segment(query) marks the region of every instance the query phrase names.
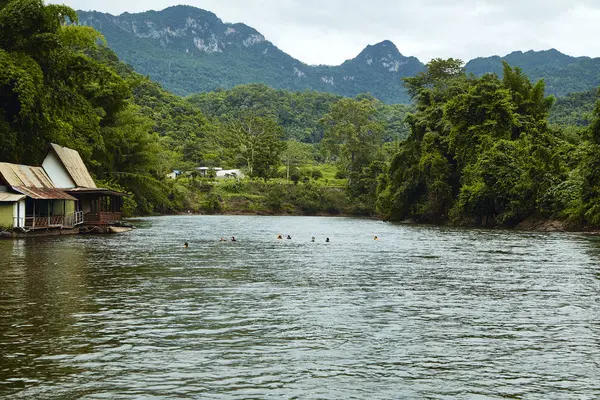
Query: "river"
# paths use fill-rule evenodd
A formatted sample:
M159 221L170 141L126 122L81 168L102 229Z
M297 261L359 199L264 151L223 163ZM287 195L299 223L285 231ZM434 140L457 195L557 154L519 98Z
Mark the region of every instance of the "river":
M135 219L136 231L112 236L72 236L0 241L0 397L10 399L280 399L501 399L600 399L600 239L578 234L477 230L399 225L364 219L307 217L179 216ZM238 242L221 242L217 239L234 235ZM291 235L292 240L276 240L277 234Z

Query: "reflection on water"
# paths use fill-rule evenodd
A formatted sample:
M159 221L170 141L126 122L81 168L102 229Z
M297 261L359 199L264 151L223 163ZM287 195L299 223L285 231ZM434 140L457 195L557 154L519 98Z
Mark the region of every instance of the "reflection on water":
M0 397L57 399L206 398L476 398L600 398L600 242L595 238L569 234L543 234L391 225L372 220L286 217L163 217L137 221L140 228L128 234L109 236L82 236L6 241L0 241ZM234 235L240 241L220 243L217 239ZM292 235L292 240L276 240L277 234Z

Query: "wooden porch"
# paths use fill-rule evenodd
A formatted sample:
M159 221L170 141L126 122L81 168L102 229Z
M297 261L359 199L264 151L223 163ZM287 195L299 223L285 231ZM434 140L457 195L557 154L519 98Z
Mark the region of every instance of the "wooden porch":
M40 216L26 215L25 218L14 218L19 220L16 226L20 226L26 229L38 229L61 228L73 228L84 223L84 219L83 212L77 211L66 215Z
M27 230L75 228L79 225L83 224L84 220L83 212L75 210L75 199L71 200L59 199L41 199L27 198L25 202L25 209L22 215L19 211L20 217L14 217L14 222L13 226L23 228Z

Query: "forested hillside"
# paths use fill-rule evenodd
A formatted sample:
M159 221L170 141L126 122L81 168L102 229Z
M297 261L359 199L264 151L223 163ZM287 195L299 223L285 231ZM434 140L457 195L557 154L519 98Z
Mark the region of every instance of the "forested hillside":
M190 96L187 101L199 108L208 117L221 120L235 118L249 112L265 115L273 115L284 129L286 139L291 139L303 142L317 144L323 139L325 126L322 122L322 118L331 111L332 106L343 98L330 94L311 91L299 92L292 92L273 89L265 85L256 84L238 86L229 90L222 90ZM368 99L376 105L378 120L383 122L387 141L403 139L408 135L408 126L404 123L404 119L411 107L403 104L389 105L378 101L370 95L360 95L357 99Z
M577 93L572 93L566 96L558 98L550 111L549 122L560 125L567 126L588 126L592 119L592 112L596 102L599 98L597 89L593 89L585 92Z
M126 62L130 64L139 72L152 78L174 93L182 95L228 88L241 84L262 83L274 88L296 91L301 90L314 90L352 97L362 93L370 93L379 99L391 103L399 103L408 101L400 79L405 76L412 76L423 69L423 64L413 57L404 57L392 42L386 41L368 47L355 58L337 66L309 66L281 51L254 29L240 23L234 24L224 23L211 12L187 6L175 6L159 11L152 11L136 14L127 13L117 16L103 13L78 11L81 23L95 28L104 35L109 46Z
M495 73L499 75L503 72L503 62L519 67L531 81L545 80L547 93L560 97L576 92L583 92L595 89L600 85L600 58L578 57L572 57L564 54L554 49L543 51L529 51L525 52L517 51L502 57L497 56L473 59L466 64L466 71L480 76L486 73Z

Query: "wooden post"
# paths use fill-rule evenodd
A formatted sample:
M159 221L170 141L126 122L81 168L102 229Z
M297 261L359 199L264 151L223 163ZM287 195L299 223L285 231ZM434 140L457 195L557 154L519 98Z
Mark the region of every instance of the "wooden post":
M33 201L33 209L32 224L32 228L35 228L35 209L36 201L38 200L32 199Z

